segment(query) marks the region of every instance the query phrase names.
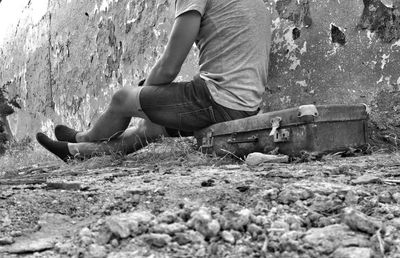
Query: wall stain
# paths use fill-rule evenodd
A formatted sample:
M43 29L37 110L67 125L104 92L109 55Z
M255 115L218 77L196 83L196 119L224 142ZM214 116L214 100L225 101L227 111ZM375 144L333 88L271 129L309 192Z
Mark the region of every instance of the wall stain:
M376 33L381 40L386 43L390 43L396 40L400 39L400 4L398 3L392 7L388 7L379 0L363 0L364 5L364 9L360 20L358 24L358 28L362 30L369 30Z
M308 0L278 0L276 3L276 10L281 18L289 20L294 22L294 24L298 27L310 27L312 24L312 19L310 15L309 2Z
M337 43L343 46L346 44L346 37L344 33L336 26L332 24L331 25L331 37L332 43Z

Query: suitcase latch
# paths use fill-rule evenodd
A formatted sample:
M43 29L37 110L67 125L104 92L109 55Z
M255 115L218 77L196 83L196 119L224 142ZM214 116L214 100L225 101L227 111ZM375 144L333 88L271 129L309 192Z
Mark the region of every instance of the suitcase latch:
M298 117L310 116L317 117L319 114L317 109L315 105L303 105L298 108Z
M275 134L274 135L274 142L277 143L284 142L288 142L290 139L290 131L286 129L280 129L282 130L277 130Z
M275 135L277 130L280 126L280 121L281 123L282 119L281 117L274 117L276 118L272 118L270 122L271 122L272 128L270 133L269 136L273 136Z

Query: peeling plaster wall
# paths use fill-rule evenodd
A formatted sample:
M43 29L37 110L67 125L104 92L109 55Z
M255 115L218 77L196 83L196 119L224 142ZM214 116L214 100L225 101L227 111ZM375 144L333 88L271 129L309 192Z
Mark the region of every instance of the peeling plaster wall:
M9 96L20 95L23 109L10 118L13 129L19 139L40 130L50 132L56 124L62 122L82 129L88 127L106 107L113 92L123 86L133 86L146 75L165 47L173 20L174 0L97 0L91 1L65 0L49 0L44 7L43 0L26 0L26 6L20 14L19 22L9 28L11 32L6 39L0 42L0 85L9 85ZM263 104L264 111L281 109L303 104L356 103L366 103L372 107L372 120L383 132L400 135L400 105L399 101L400 71L398 65L400 58L400 22L399 1L381 0L263 0L273 13L273 41L270 59L269 81ZM197 71L197 52L192 50L179 76L179 80L191 78Z
M140 79L144 78L163 51L173 22L173 2L168 0L134 1L112 0L81 1L73 0L52 0L48 1L36 0L26 0L26 6L21 12L19 22L10 27L8 35L0 45L0 85L8 84L9 96L20 95L23 109L9 118L13 131L18 138L29 136L40 130L51 133L56 123L65 123L81 129L87 128L105 109L113 93L123 86L135 86ZM193 50L179 75L178 80L190 79L197 69L197 53ZM31 19L41 13L39 21ZM38 6L39 1L43 6Z
M400 24L399 1L359 0L346 1L338 0L277 0L273 25L274 32L270 63L268 90L265 97L264 110L274 110L308 103L323 104L341 103L345 104L354 103L364 103L371 106L372 112L371 116L373 123L388 134L394 133L400 135L399 89L400 83L400 71L399 67L400 55Z

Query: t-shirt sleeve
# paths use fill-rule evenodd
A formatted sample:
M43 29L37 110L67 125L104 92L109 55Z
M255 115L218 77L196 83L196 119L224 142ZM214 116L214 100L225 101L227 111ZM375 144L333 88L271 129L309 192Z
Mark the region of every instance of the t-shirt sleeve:
M182 14L189 11L195 11L199 12L201 16L203 16L206 8L207 0L176 0L175 3L175 18L176 18Z

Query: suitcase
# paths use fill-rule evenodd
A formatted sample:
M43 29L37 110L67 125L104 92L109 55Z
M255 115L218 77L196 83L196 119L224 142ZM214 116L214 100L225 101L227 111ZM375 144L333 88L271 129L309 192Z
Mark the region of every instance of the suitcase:
M230 153L235 155L241 157L253 152L261 152L266 153L276 150L280 153L292 156L301 156L304 151L309 152L327 153L348 150L349 147L356 148L367 145L367 126L368 114L366 105L362 104L358 105L305 105L294 108L259 114L251 117L215 124L194 133L198 147L205 153L214 153L218 155L226 155Z

